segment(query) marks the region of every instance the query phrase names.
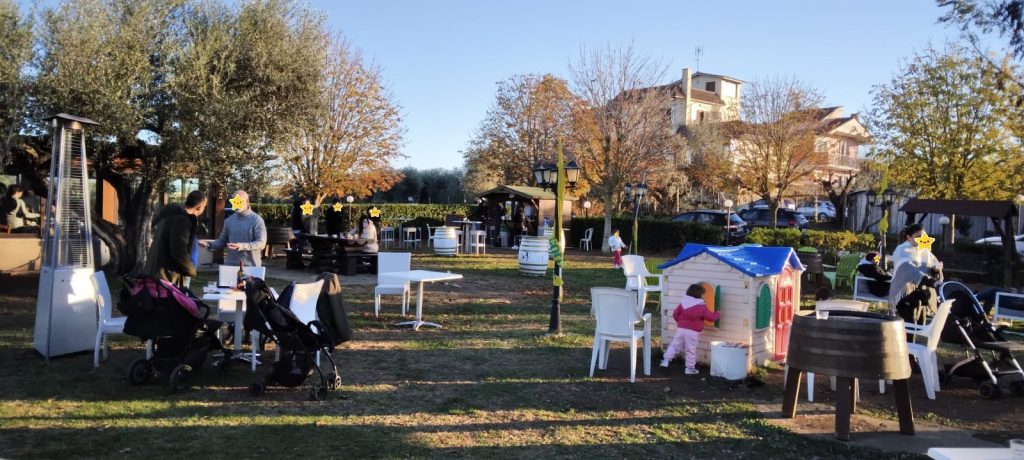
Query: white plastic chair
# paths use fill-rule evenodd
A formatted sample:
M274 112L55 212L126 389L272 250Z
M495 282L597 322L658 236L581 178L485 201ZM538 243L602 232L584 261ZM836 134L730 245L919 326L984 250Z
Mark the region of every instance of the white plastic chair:
M660 294L662 291L662 282L663 276L660 274L652 274L648 271L643 257L636 255L626 255L621 257L623 262L622 268L626 277L626 285L625 289L639 292L639 299L637 305L638 311L643 311L646 305L647 294L653 292L659 293L659 307L660 305ZM653 283L650 283L649 279L657 280Z
M941 303L931 321L926 325L905 324L906 333L927 338L926 344L907 343L909 354L915 357L919 365L925 386L927 397L932 400L936 399L935 392L940 390L936 350L939 343L941 334L954 301L950 299ZM884 394L886 381L879 380L879 392Z
M378 283L374 290L374 309L375 317L379 315L382 295L402 295L402 315L405 317L411 297L411 291L409 281L383 275L384 273L393 272L406 272L410 270L411 264L411 253L404 253L382 252L378 254Z
M320 280L310 283L295 284L292 293L289 308L302 323L308 324L318 319L316 310L319 297L323 287L324 280ZM319 367L320 361L320 350L316 351L316 363ZM280 348L278 348L277 355L279 359Z
M427 247L433 247L433 243L435 239L435 232L437 228L430 225L426 223L427 237Z
M840 299L816 301L816 310L829 311L851 311L866 312L870 303L860 301ZM807 372L807 399L810 403L814 401L814 383L815 374L811 372ZM836 388L836 381L834 376L830 376L830 385L833 392ZM859 385L855 390L855 399L859 401Z
M592 238L593 234L593 228L586 229L584 237L580 239L579 245L581 249L587 251L591 251Z
M391 247L394 243L395 237L395 228L388 226L381 228L381 235L380 240L383 244L382 247L387 248Z
M874 280L871 278L856 275L854 279L853 288L853 299L859 301L876 302L888 304L888 298L879 297L872 294L869 291L866 283Z
M643 339L644 374L649 376L651 365L651 313L640 314L635 307L637 303L637 294L623 289L602 287L591 288L592 308L596 322L590 369L590 377L594 376L594 370L600 357L600 369L606 370L610 344L611 341L630 342L630 382L635 382L637 350L637 340ZM637 323L643 323L642 329L636 330Z
M112 335L123 334L126 317L112 318L112 299L104 271L93 272L91 277L98 309L98 324L94 349L94 368L99 366L101 350L104 359L107 359L109 351L107 336ZM149 356L149 347L147 341L147 359Z
M218 273L218 286L225 287L235 287L237 279L238 266L234 265L220 265ZM266 267L260 266L244 266L243 271L244 275L254 277L254 278L265 279L266 273Z

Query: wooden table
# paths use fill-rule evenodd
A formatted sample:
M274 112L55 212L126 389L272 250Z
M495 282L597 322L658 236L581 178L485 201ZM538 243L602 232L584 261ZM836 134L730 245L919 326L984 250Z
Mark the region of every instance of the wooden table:
M412 270L404 272L391 272L381 273L380 276L385 276L417 283L417 292L415 320L396 323L396 326L411 326L413 330L418 330L421 326L442 327L439 323L427 322L422 321L422 314L424 287L424 283L462 279L464 275L443 272L439 272L423 270Z

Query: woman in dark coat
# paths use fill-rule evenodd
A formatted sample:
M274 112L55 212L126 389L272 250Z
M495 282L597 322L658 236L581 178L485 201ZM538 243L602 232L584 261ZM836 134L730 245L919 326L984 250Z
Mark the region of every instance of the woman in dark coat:
M879 297L887 297L889 293L892 276L883 271L879 266L880 257L877 252L870 252L865 255L864 259L859 262L857 269L860 276L871 279L866 282L869 292L873 295Z

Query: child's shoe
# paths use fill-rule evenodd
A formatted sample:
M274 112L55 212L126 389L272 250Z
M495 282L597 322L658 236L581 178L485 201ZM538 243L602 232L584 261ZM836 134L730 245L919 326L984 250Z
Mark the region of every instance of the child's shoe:
M668 368L670 362L667 360L663 359L660 363L659 366L663 368Z
M693 368L686 368L685 371L685 375L694 375L699 374L699 371L697 369Z

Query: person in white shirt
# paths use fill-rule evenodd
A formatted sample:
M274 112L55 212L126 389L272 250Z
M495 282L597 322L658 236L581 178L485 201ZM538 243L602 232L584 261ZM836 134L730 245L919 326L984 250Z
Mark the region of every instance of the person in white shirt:
M622 267L622 261L621 254L622 250L625 246L623 241L619 235L619 230L615 229L612 234L608 239L609 250L613 253L613 266L617 269Z
M922 312L933 312L937 306L937 295L935 287L942 282L943 277L942 273L943 265L932 253L930 249L919 247L917 240L925 233L921 224L911 224L900 232L904 240L893 252L894 271L889 290L890 313L901 317L908 322L914 322L922 317Z

